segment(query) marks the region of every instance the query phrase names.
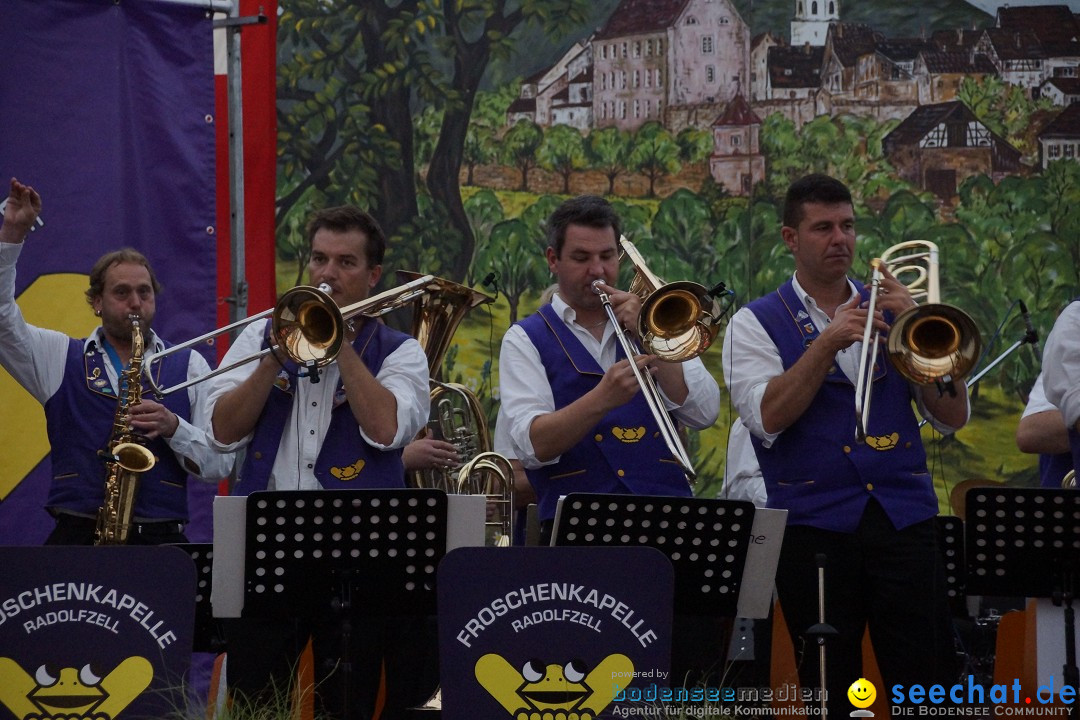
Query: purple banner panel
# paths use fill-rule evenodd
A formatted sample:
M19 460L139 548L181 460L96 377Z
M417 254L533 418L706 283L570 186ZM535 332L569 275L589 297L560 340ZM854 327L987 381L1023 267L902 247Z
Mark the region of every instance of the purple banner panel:
M173 547L49 547L0 549L0 666L0 718L84 717L89 718L159 718L180 716L186 705L184 692L191 655L196 575L194 563L184 550Z
M671 562L656 549L643 547L588 548L584 547L518 548L460 548L447 554L438 569L438 592L442 710L445 719L549 717L605 718L621 716L631 704L639 705L643 697L657 698L657 688L667 688L670 662L674 576Z
M7 180L14 176L38 189L44 202L40 223L27 240L19 262L16 293L25 314L41 326L62 329L74 318L94 319L78 294L86 288L85 276L101 254L127 245L146 253L165 289L159 297L155 329L167 340L178 342L213 329L216 315L215 138L212 18L205 8L154 0L5 0L0 11L0 43L6 57L0 65L0 200L7 197ZM8 450L9 462L0 463L0 544L39 544L52 525L42 506L50 465L39 449L15 447ZM50 276L70 285L62 294L75 299L58 308L55 292L34 292L34 286ZM18 422L45 424L38 411L31 407ZM31 401L22 397L0 398L4 406Z

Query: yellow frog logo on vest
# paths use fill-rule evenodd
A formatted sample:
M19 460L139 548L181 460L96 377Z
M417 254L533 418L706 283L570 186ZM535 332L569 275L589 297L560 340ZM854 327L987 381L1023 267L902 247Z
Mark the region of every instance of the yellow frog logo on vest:
M490 653L479 658L475 667L475 676L483 688L516 720L527 720L534 717L549 718L553 720L593 720L614 700L614 680L633 676L633 663L627 656L620 654L609 655L590 671L581 660L572 660L561 665L534 660L527 661L520 671L498 654Z
M87 663L80 669L65 667L57 670L43 663L32 676L12 659L0 656L0 703L20 720L113 720L137 697L148 687L153 677L153 666L144 657L131 657L124 660L104 677L99 676L93 667Z

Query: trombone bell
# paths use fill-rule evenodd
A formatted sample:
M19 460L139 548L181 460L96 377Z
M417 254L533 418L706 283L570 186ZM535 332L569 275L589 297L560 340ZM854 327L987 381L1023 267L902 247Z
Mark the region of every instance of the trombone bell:
M898 371L912 382L925 385L947 378L959 379L968 375L975 366L981 351L980 335L971 317L963 311L950 305L935 303L911 308L897 316L888 335L887 346L890 358Z
M289 358L301 364L313 362L318 366L327 364L335 358L340 349L344 333L344 324L336 304L331 297L320 289L301 285L285 293L278 303L272 316L272 333Z

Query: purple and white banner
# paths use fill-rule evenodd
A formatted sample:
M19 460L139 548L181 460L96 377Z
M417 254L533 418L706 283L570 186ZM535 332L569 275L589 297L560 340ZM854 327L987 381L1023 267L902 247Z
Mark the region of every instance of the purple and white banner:
M0 47L5 48L0 70L0 176L5 199L8 180L13 176L39 190L44 202L40 223L28 239L19 261L16 296L29 323L83 337L97 324L83 295L92 263L103 253L128 245L147 255L165 289L158 299L157 332L175 343L214 329L216 318L215 110L212 17L205 7L154 0L5 0L0 8ZM0 544L39 544L53 524L42 508L49 479L48 445L42 408L0 369L0 437L6 438L0 469ZM214 487L199 483L194 492L212 496Z

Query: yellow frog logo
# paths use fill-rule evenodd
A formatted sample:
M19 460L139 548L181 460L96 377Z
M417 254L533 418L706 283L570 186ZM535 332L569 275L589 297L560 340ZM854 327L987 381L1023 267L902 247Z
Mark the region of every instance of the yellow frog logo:
M366 463L362 458L355 463L351 465L343 467L334 467L330 468L330 472L335 478L344 482L354 480L360 474Z
M612 433L615 438L625 443L635 443L645 437L647 432L645 426L640 426L636 428L625 428L614 426L612 429Z
M65 667L56 672L47 665L41 665L32 677L13 659L0 656L0 702L19 720L83 719L112 720L148 687L153 677L153 666L144 657L129 657L104 677L99 677L89 663L80 669Z
M613 701L615 682L633 676L633 663L626 655L610 654L586 675L586 665L580 660L573 660L562 665L545 663L537 660L529 660L520 672L498 654L489 653L478 659L474 673L481 686L516 720L543 717L552 720L592 720Z
M899 433L895 432L886 436L867 436L866 441L867 445L872 448L879 451L887 451L896 447L899 441Z

